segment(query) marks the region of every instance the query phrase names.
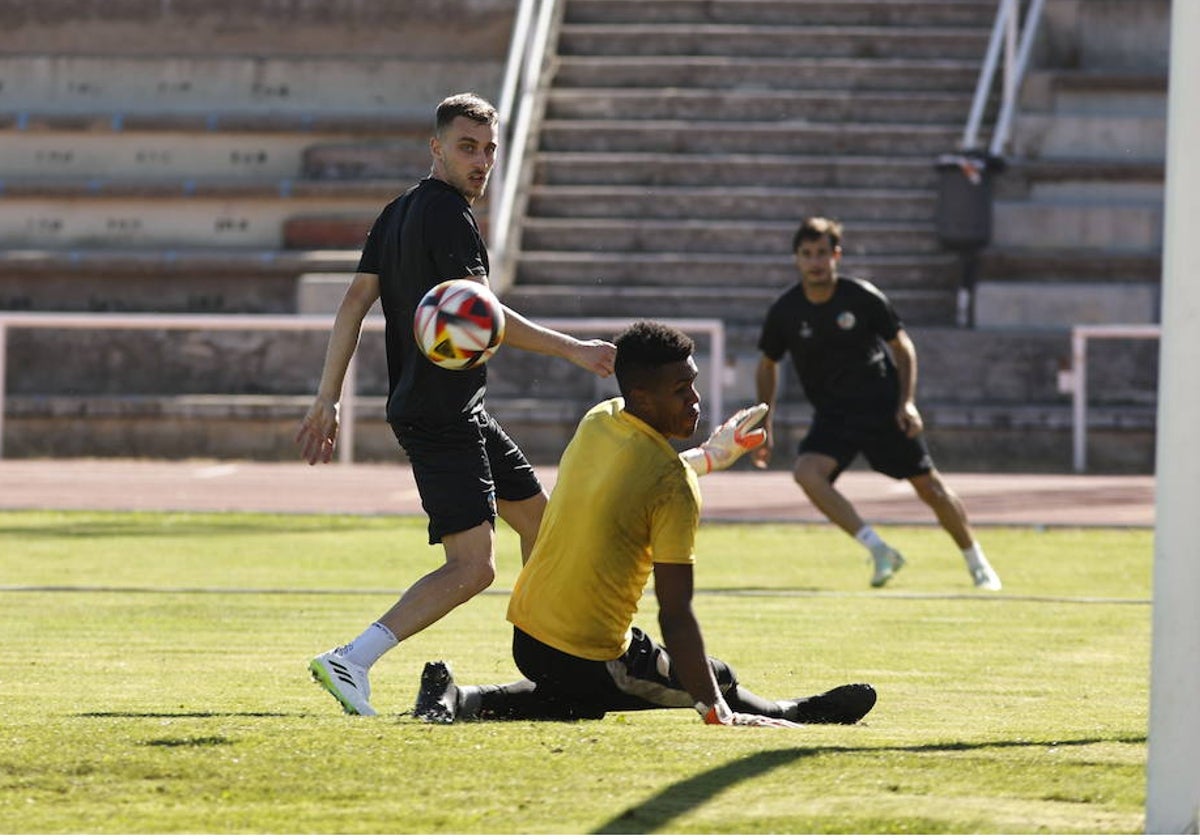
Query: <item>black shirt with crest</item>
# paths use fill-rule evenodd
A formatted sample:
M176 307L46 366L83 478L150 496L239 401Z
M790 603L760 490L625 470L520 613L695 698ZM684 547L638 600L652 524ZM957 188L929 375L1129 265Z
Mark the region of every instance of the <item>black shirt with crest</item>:
M482 406L486 382L486 364L464 371L449 371L431 363L417 347L413 332L414 311L426 292L441 281L472 276L486 276L490 268L486 248L468 202L451 184L427 177L385 207L377 218L366 241L357 271L379 275L382 308L386 319L386 346L389 376L388 421L439 424L463 418Z
M758 347L765 356L777 362L786 354L790 354L806 396L816 412L833 417L868 419L872 416L882 414L890 418L896 410L899 391L897 370L885 343L896 337L903 325L886 296L872 284L864 280L839 276L830 300L813 304L805 295L802 284L798 283L778 298L770 307L761 330Z

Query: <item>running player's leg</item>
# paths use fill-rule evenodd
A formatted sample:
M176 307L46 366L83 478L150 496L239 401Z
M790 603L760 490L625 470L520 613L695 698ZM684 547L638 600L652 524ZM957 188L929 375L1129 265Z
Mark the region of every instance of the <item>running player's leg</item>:
M495 574L494 545L495 496L482 436L476 423L466 419L461 423L426 427L413 424L398 425L394 430L412 465L415 481L429 519L429 544L443 543L445 563L406 588L398 601L352 641L315 657L308 666L314 678L340 702L348 714L372 715L368 672L377 660L402 641L423 630L491 584Z
M483 430L487 455L496 490L497 507L500 517L516 531L520 539L523 563L529 559L548 499L530 463L517 445L494 419L483 412Z
M951 537L962 553L968 571L976 587L992 591L1000 590L1002 586L999 576L990 565L982 548L974 537L965 506L957 495L945 482L935 468L927 473L911 477L910 482L919 496L934 512L940 525Z
M951 537L961 551L971 546L974 540L968 521L966 510L960 499L945 483L935 468L923 474L912 476L908 479L919 497L934 513L940 525Z
M951 490L935 467L923 435L910 438L902 432L889 430L864 444L863 453L874 469L893 478L908 480L921 500L933 511L941 527L948 533L962 553L968 571L978 589L998 590L1002 587L999 577L991 567L971 530L966 509L960 498Z
M814 505L834 524L853 537L864 525L851 502L834 487L834 483L840 474L854 459L858 453L857 443L846 434L843 424L829 420L818 413L799 447L799 454L794 466L793 477Z
M904 559L900 553L883 541L872 527L864 522L853 505L834 485L837 478L859 453L861 446L860 435L844 422L830 420L818 414L800 445L800 453L794 468L794 478L815 506L833 523L869 550L873 569L871 585L877 587L886 584L904 564Z

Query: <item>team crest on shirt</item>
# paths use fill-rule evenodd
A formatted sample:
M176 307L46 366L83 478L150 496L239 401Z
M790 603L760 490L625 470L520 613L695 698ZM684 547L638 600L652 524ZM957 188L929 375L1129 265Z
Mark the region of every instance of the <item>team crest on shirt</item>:
M853 329L856 324L856 317L851 311L843 311L837 316L836 321L839 328L845 331Z

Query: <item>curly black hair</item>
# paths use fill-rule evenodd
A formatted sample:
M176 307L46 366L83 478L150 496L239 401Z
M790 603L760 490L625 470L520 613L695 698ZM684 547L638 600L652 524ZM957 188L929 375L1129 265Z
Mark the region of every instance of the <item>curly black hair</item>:
M638 387L647 387L657 370L665 365L685 360L694 353L695 343L691 337L676 328L655 321L637 321L613 338L617 349L615 364L615 374L621 394L627 398L631 390Z

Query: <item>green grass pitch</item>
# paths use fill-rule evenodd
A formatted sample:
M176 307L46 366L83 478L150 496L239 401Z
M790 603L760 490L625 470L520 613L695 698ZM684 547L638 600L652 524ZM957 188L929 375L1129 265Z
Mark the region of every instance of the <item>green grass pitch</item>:
M377 719L348 718L306 675L310 656L352 637L392 603L399 589L440 562L440 550L426 546L423 520L375 517L0 512L0 633L6 654L0 676L0 829L5 833L1136 833L1143 827L1149 661L1152 534L1149 530L976 529L1006 588L996 595L975 593L952 542L937 528L880 528L910 563L884 591L869 590L865 552L830 526L705 524L700 534L696 605L710 652L732 662L748 688L782 698L862 679L876 685L880 701L863 726L737 731L703 726L690 709L614 714L599 722L426 725L408 716L424 660L444 657L464 683L514 679L504 598L519 565L515 535L503 529L496 586L384 658L372 672ZM657 637L653 597L647 594L638 621Z

